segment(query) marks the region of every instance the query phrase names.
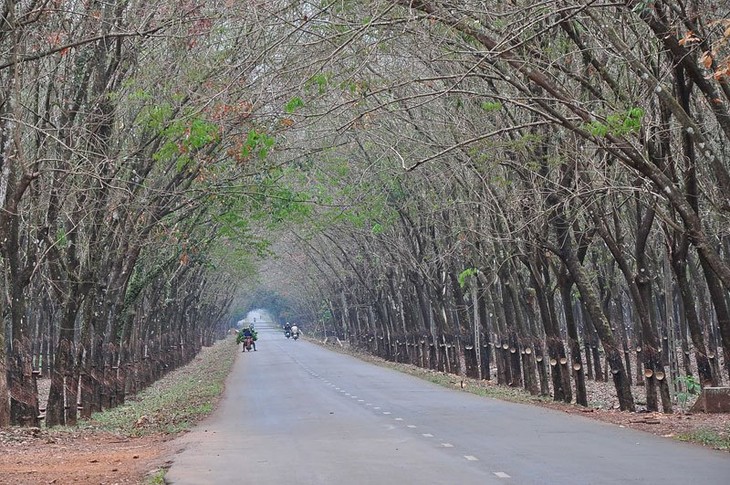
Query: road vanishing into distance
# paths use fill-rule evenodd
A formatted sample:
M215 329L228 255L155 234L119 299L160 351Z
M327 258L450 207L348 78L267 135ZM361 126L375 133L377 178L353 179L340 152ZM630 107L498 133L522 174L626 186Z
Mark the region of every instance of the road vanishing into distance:
M165 478L174 485L231 484L286 484L405 485L412 484L507 485L671 484L730 485L730 453L718 452L595 421L542 408L504 402L446 388L322 348L311 342L287 340L279 329L259 327L258 351L241 353L234 364L221 405L212 417L181 439L179 452Z

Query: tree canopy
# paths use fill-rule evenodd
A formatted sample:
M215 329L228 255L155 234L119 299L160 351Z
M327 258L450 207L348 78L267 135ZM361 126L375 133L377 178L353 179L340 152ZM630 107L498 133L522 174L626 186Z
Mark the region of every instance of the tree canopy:
M498 381L586 406L585 379L613 379L620 409L636 409L631 383L645 384L648 409L670 411L679 376L695 376L705 386L729 378L730 198L730 10L724 1L528 2L385 0L169 1L165 0L3 2L0 35L0 259L4 331L0 333L0 423L37 424L40 409L35 378L49 375L52 385L44 415L48 426L76 422L78 401L82 416L117 403L167 370L188 361L249 309L259 305L317 335L337 337L390 359Z

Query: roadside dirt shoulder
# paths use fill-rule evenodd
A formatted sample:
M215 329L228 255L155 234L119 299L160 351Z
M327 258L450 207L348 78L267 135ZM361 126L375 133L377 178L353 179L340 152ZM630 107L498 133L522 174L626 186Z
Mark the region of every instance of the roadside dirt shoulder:
M87 430L71 433L66 432L56 433L38 429L14 428L0 431L0 484L20 484L24 485L55 484L134 484L149 483L150 476L165 466L165 460L173 451L168 445L171 435L153 435L141 437L125 437L99 431Z

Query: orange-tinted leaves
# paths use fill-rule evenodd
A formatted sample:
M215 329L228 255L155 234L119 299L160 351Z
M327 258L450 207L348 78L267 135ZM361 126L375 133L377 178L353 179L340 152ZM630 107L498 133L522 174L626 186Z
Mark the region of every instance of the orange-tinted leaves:
M684 36L683 38L678 41L679 45L684 46L688 46L689 44L696 43L700 42L701 39L696 36L693 31L687 31Z
M711 53L709 51L705 51L701 57L701 63L702 63L704 67L708 69L712 67L713 61L713 57Z

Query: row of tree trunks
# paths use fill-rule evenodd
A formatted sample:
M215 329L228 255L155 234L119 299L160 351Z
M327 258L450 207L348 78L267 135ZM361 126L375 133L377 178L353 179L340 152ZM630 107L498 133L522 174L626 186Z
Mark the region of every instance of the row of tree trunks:
M121 366L117 365L119 353L116 346L107 343L102 354L111 356L101 360L101 366L92 363L84 366L84 370L77 379L72 372L64 375L54 374L55 378L61 381L55 388L62 391L53 398L63 403L63 407L46 408L46 419L54 425L62 424L72 425L76 422L78 409L82 418L90 418L92 413L112 408L124 403L126 396L136 394L161 378L170 371L189 363L201 349L202 343L201 339L191 339L189 345L174 344L179 337L172 334L166 334L149 342L138 342L134 355L141 355L140 359ZM49 416L49 412L55 413Z
M585 380L612 377L621 409L636 409L630 389L633 380L631 352L637 351L637 383L647 386L647 410L658 410L660 397L664 412L671 412L670 383L674 380L665 359L670 353L670 343L683 332L668 311L670 299L642 289L641 264L649 266L642 254L647 254L645 242L639 238L635 252L639 277L635 277L623 255L616 249L614 258L627 286L632 308L623 305L624 295L617 287L618 279L609 271L592 281L586 277L584 260L591 238L577 231L575 223L569 225L558 209L553 220L557 238L560 242L557 279L553 281L554 263L546 264L543 253L535 252L519 257L525 264L528 285L515 267L506 264L493 285L483 285L487 279L476 273L467 292L454 271L441 273L434 288L418 273L399 274L397 270L387 273L387 289L379 300L384 303L365 312L352 310L339 322L352 343L388 359L458 374L467 377L490 378L494 375L499 383L524 388L532 394L552 394L554 399L588 405ZM605 220L594 217L596 232L611 250L620 233L610 233ZM653 215L637 205L638 228L650 228ZM341 300L353 308L361 308L349 291L340 290ZM374 331L364 343L362 328ZM627 317L637 322L635 327L626 325ZM668 324L658 325L660 315L667 319ZM566 166L566 180L575 172ZM593 254L592 267L600 267ZM552 286L558 293L545 291ZM575 300L574 287L580 297ZM700 366L703 359L695 359Z

